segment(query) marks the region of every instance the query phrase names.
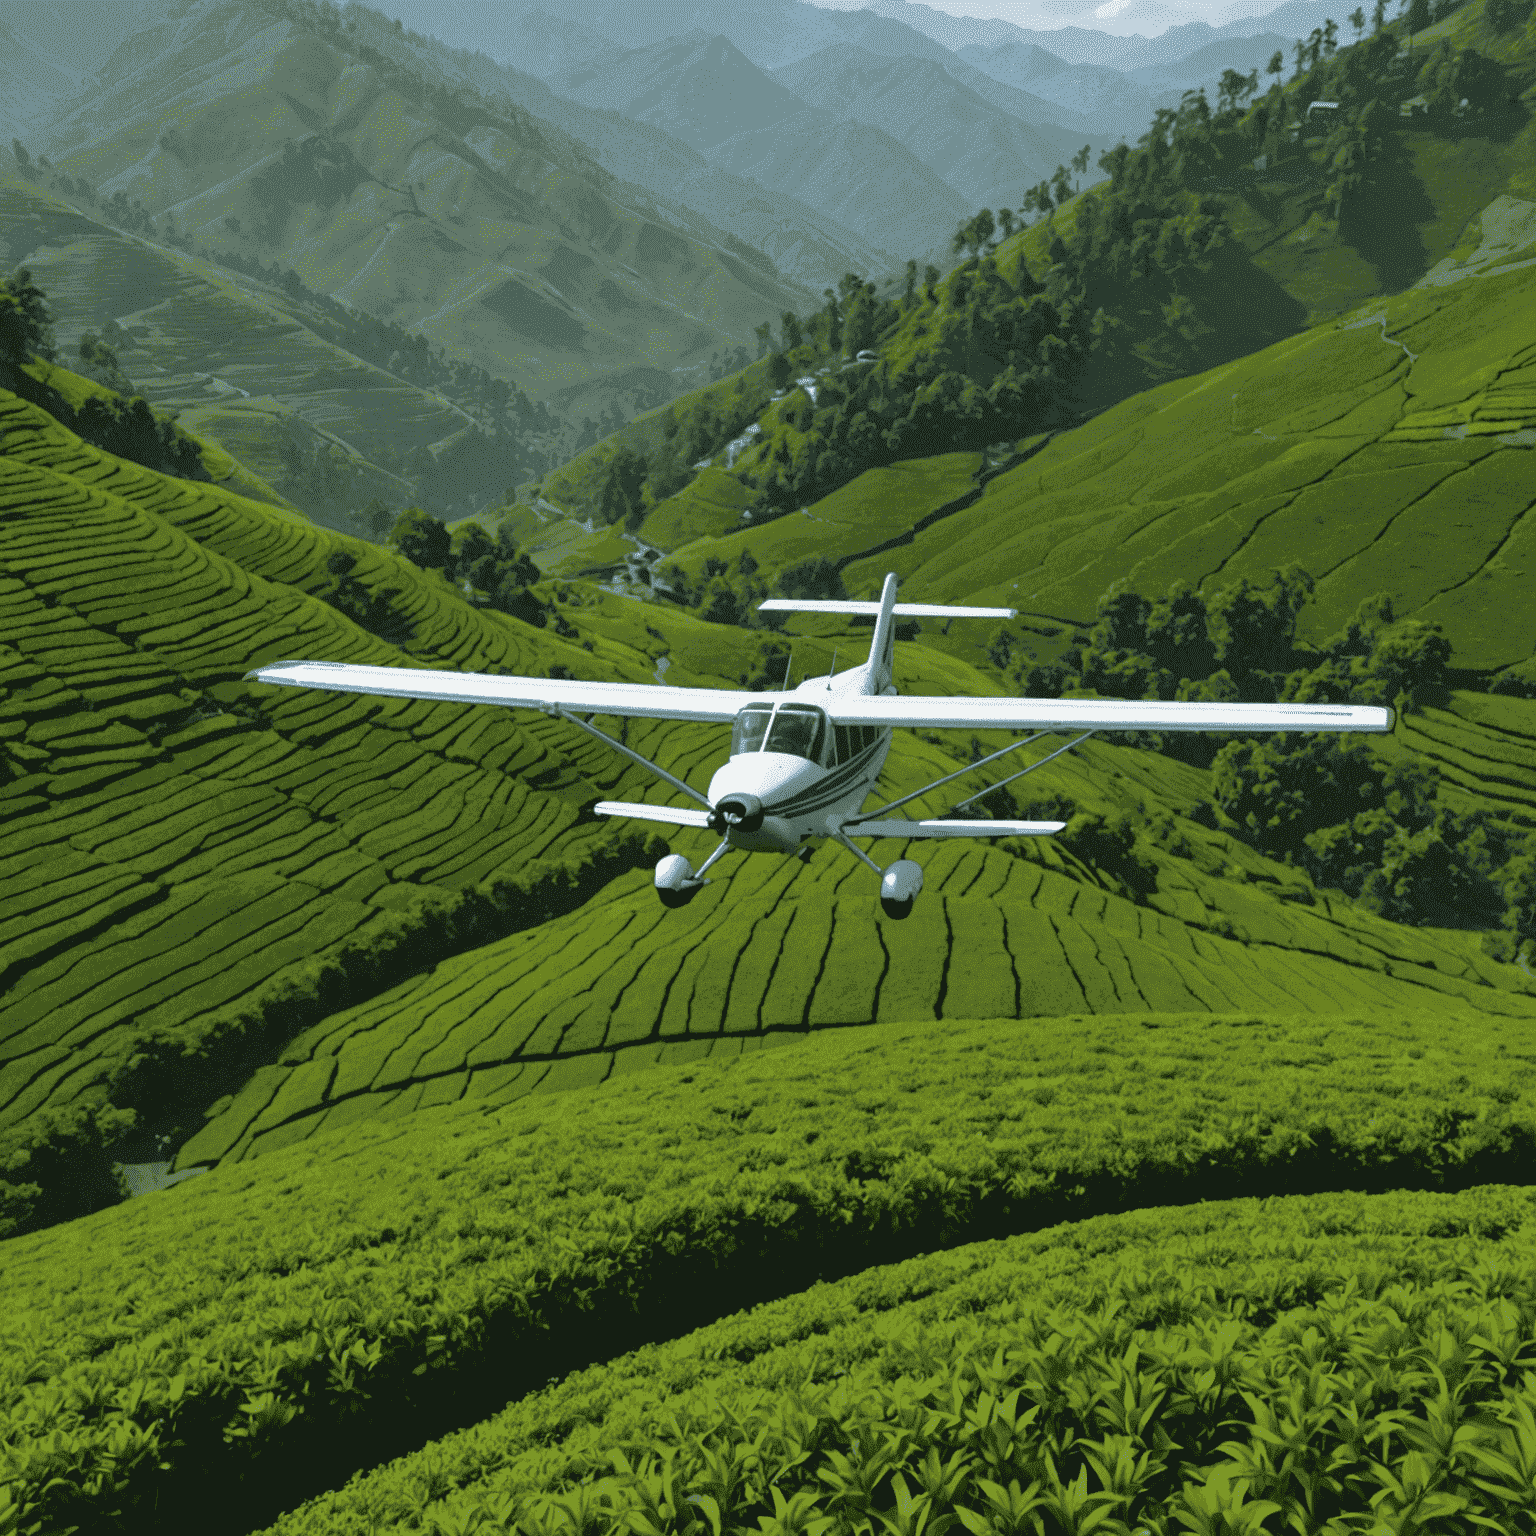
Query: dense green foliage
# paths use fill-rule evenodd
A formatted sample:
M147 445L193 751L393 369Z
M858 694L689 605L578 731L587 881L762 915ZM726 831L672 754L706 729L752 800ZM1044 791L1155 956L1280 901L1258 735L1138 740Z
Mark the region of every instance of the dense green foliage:
M1141 735L1141 744L1212 770L1210 797L1199 809L1210 825L1229 829L1271 857L1302 866L1317 883L1344 890L1397 922L1501 924L1507 936L1493 945L1500 954L1536 938L1526 915L1531 901L1528 859L1536 850L1536 833L1527 820L1481 810L1461 814L1436 800L1437 771L1423 760L1386 761L1364 741L1327 735L1236 738L1184 732ZM1401 712L1446 698L1450 645L1434 623L1396 620L1385 593L1365 599L1342 632L1317 647L1297 641L1297 622L1314 585L1309 574L1293 564L1262 588L1246 579L1206 595L1179 581L1154 600L1117 583L1099 602L1096 622L1055 663L1017 667L1014 674L1025 695L1386 704Z
M1500 1023L1466 1018L1449 1039L1437 1022L1202 1017L1017 1021L846 1030L736 1061L633 1076L588 1096L575 1117L563 1095L351 1131L343 1185L324 1142L273 1155L273 1184L218 1169L154 1208L156 1243L144 1244L128 1209L7 1246L6 1350L0 1379L20 1503L50 1526L157 1507L170 1526L215 1488L248 1512L280 1510L413 1425L413 1439L473 1420L549 1377L795 1289L931 1251L1137 1206L1327 1189L1464 1188L1515 1175L1536 1154L1536 1100ZM61 1296L59 1266L88 1282ZM168 1271L155 1255L174 1243L179 1262Z
M705 1535L718 1529L831 1531L879 1521L898 1530L1148 1533L1382 1529L1521 1529L1530 1512L1536 1420L1530 1397L1529 1191L1491 1186L1460 1196L1334 1196L1226 1203L1098 1219L1025 1238L922 1257L773 1303L532 1393L485 1424L313 1501L273 1525L272 1536L357 1535L397 1522L453 1536L595 1527Z
M543 574L526 554L520 554L507 529L502 527L493 539L476 523L468 523L451 534L443 522L417 507L408 507L396 519L388 535L390 546L423 570L440 570L449 581L462 585L470 598L542 628L547 621L547 608L530 589Z

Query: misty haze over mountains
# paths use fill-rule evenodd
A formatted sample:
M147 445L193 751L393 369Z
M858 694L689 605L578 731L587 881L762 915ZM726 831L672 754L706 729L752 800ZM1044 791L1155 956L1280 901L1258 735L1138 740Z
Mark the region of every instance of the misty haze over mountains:
M549 0L493 6L469 0L405 0L386 9L424 37L480 55L450 72L501 92L591 149L608 172L687 205L770 255L786 276L816 287L851 265L868 269L945 256L952 228L979 205L1009 205L1087 142L1092 151L1085 185L1102 178L1091 162L1119 137L1134 143L1159 107L1176 106L1184 91L1203 87L1212 98L1223 69L1253 70L1339 8L1312 0L1292 0L1268 13L1213 26L1144 0L1133 0L1100 24L1028 29L1004 21L952 16L912 0L877 0L858 9L833 9L792 0L724 6L709 0L665 0L639 9L613 0ZM185 1L125 0L109 9L92 0L60 0L49 7L0 9L0 27L10 28L1 71L0 130L37 133L131 35L190 8ZM631 137L620 124L626 119L661 132Z
M192 413L275 485L322 507L320 463L344 456L356 483L388 496L462 449L482 467L457 477L468 506L522 473L751 358L761 323L817 307L822 291L854 272L898 291L907 263L951 265L954 231L982 208L1008 209L1088 147L1077 188L1103 180L1095 162L1117 139L1135 143L1156 113L1232 68L1247 73L1340 8L1301 0L1220 26L1175 19L1155 37L1116 34L1160 14L1150 0L1131 0L1108 26L1030 30L891 0L853 10L782 0L727 5L671 0L638 8L612 0L492 4L431 0L329 10L285 0L61 0L35 7L0 3L0 139L48 158L53 194L78 200L0 220L0 262L33 267L55 303L66 352L94 328L124 326L124 369L154 405ZM512 458L475 447L474 430L506 421L485 403L487 375L555 413L542 448L526 437ZM252 337L277 322L273 305L317 345L313 375L271 358L227 356L231 334ZM370 351L336 333L316 341L312 302L335 303L397 338ZM291 284L286 295L258 294L241 278L239 304L193 256ZM274 404L236 413L232 391ZM387 412L361 406L377 389L396 402ZM407 368L399 340L426 352Z

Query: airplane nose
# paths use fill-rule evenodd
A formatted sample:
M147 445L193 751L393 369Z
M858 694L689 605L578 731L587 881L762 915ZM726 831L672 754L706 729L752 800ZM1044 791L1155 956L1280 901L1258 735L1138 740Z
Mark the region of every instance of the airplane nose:
M724 826L734 830L750 833L760 829L764 819L764 811L760 799L754 795L736 791L721 798L714 809Z

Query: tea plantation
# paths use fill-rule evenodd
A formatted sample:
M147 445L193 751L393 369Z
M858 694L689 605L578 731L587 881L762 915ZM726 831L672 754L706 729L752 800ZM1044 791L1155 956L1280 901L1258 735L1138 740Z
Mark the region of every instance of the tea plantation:
M511 711L262 688L244 674L281 657L738 687L789 664L800 678L860 659L869 630L808 618L773 636L583 578L535 583L537 626L492 609L445 576L209 482L176 480L89 446L32 403L0 397L0 1536L101 1532L828 1532L1528 1531L1536 1517L1536 979L1519 963L1529 924L1513 877L1504 926L1393 922L1220 818L1214 771L1145 742L1092 741L1026 781L1069 825L1060 839L937 844L910 922L882 922L870 872L831 846L807 862L729 855L685 912L656 904L648 868L666 846L698 859L711 840L598 821L592 802L671 792L564 723ZM1064 650L1119 579L1154 597L1180 577L1208 596L1304 555L1316 587L1298 622L1315 643L1388 590L1400 617L1440 622L1452 665L1371 751L1382 782L1409 766L1432 807L1522 849L1536 830L1536 706L1528 570L1535 481L1531 266L1402 294L1242 361L1141 395L984 469L976 453L896 463L762 529L727 531L720 508L658 507L687 578L751 551L764 581L818 557L856 594L894 567L914 600L1015 602L1025 634ZM995 627L900 642L896 675L912 693L1001 692L1017 680ZM895 743L881 788L897 796L1003 743L909 732ZM622 738L699 786L727 748L724 730L629 722ZM131 1201L116 1166L149 1160L162 1138L191 1179Z

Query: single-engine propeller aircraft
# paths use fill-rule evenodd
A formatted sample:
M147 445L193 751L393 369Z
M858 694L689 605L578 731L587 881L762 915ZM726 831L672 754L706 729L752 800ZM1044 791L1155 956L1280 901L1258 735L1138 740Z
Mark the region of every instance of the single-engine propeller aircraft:
M869 659L861 666L804 681L792 690L768 692L518 677L308 661L279 661L246 674L263 683L429 700L495 704L544 712L587 731L700 804L698 808L611 801L597 802L595 812L714 831L723 840L696 871L682 855L669 854L655 866L654 885L664 905L680 908L706 883L705 874L730 848L807 856L811 839L835 839L875 871L886 916L905 919L924 883L921 866L903 857L882 870L851 839L1037 836L1060 832L1065 822L971 819L957 814L1100 731L1388 731L1394 720L1390 708L1341 705L899 696L892 680L895 620L899 617L1013 618L1016 609L897 603L897 577L888 574L879 602L766 600L760 609L872 616L875 624ZM876 785L896 727L1032 730L1027 738L872 810L861 809ZM713 775L707 796L589 723L595 714L732 724L730 757ZM948 819L909 820L889 813L1054 731L1077 731L1068 743L955 806Z

